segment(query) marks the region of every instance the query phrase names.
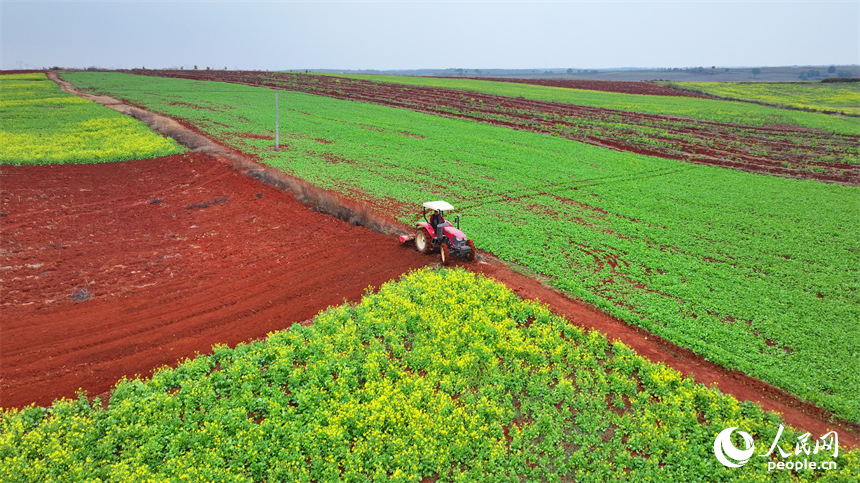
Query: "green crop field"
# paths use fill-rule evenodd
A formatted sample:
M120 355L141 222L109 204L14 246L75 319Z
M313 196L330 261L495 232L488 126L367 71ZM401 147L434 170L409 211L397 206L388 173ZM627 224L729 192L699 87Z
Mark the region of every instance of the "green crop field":
M860 468L858 450L828 450L786 459L837 463L837 469L768 472L767 462L782 461L775 451L765 459L757 457L742 469L722 467L712 455L714 436L733 426L752 435L758 449L768 447L782 427L778 416L682 377L677 372L637 356L631 349L596 332L585 333L536 303L522 301L502 285L462 270L424 270L385 285L355 305L330 309L314 318L313 324L271 334L266 340L230 348L217 346L213 353L156 372L150 380L121 380L104 410L98 400L58 401L51 408L32 407L3 411L0 421L0 478L4 481L144 481L415 482L438 475L440 481L505 482L538 481L606 482L611 481L769 481L777 475L787 481L848 481ZM786 427L778 439L789 452L801 433Z
M860 306L858 258L860 188L745 173L608 150L559 138L380 106L291 92L280 92L283 153L267 151L274 141L257 138L274 135L274 93L269 89L230 84L99 73L79 73L66 76L80 87L106 92L187 121L205 132L294 175L384 207L407 224L413 222L421 201L446 198L463 214L463 228L480 248L544 274L553 284L617 317L690 349L721 365L748 373L854 421L859 421L860 367Z
M682 89L700 92L720 97L750 101L755 101L777 105L826 111L833 111L847 114L860 115L860 86L856 83L785 82L781 83L761 82L734 82L730 83L716 82L684 82L676 84ZM860 125L860 120L854 119L855 124Z
M174 141L154 133L144 123L93 102L61 91L57 84L49 80L42 73L1 75L0 81L0 164L43 164L88 163L142 159L179 153L186 150Z
M412 77L384 75L338 75L338 77L361 79L380 82L467 90L497 95L588 106L665 115L681 116L704 120L760 126L793 125L843 134L860 135L860 123L855 119L840 118L824 114L794 111L740 102L679 97L626 94L554 87L465 79Z

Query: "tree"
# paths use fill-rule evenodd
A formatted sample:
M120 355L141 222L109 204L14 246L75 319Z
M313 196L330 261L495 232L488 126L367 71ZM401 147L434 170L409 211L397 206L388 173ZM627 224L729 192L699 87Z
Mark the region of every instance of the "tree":
M572 68L568 68L567 70L567 74L573 74L573 70Z
M752 73L754 77L754 79L757 75L761 74L761 69L759 68L754 68L752 69Z
M836 67L832 65L828 68L827 72L832 74L836 72Z

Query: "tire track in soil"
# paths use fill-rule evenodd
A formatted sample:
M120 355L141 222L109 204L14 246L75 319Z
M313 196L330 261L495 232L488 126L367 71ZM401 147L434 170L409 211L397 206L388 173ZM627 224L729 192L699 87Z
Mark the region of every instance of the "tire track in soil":
M182 213L185 227L191 222L214 223L222 235L192 237L191 232L165 232L165 240L132 249L142 240L156 241L153 237L117 237L117 230L104 232L105 243L121 246L121 250L81 248L90 237L86 228L105 224L79 225L78 244L68 243L56 246L83 252L77 259L99 256L101 265L113 256L127 263L168 264L159 279L142 289L125 273L106 283L82 281L94 288L92 299L75 303L65 291L81 283L82 270L74 270L71 255L55 256L56 244L42 245L47 232L42 220L29 220L24 246L5 228L16 216L9 206L21 202L49 206L54 202L37 195L40 182L59 190L55 197L79 193L97 197L101 192L74 185L83 178L59 174L66 169L92 170L109 178L136 169L153 168L151 178L159 180L169 172L168 185L201 177L198 172L187 172L192 163L176 165L176 157L102 165L68 165L64 167L8 167L0 169L4 187L0 201L2 238L0 264L21 263L17 268L0 271L4 284L0 289L4 321L0 349L0 407L18 407L34 402L45 406L57 397L72 397L79 387L93 395L107 392L120 377L151 373L154 368L209 351L213 343L234 345L301 322L306 323L322 308L360 299L367 285L378 286L404 272L437 261L395 244L393 239L316 212L296 201L292 196L233 172L232 176L216 175L217 164L236 160L235 154L220 161L195 153L212 167L208 173L240 186L228 202ZM651 361L662 362L706 385L716 383L723 392L782 414L785 423L817 435L836 429L844 446L860 446L860 425L831 418L830 413L743 373L724 369L689 351L615 319L511 269L509 265L483 253L484 262L457 264L503 283L521 297L539 300L573 323L623 342ZM20 268L39 265L37 255L45 248L57 269L30 276ZM38 281L10 303L9 276ZM255 210L237 209L250 195L269 203ZM152 226L139 212L130 214L135 229ZM121 219L122 207L99 210L100 215ZM59 297L33 293L59 284ZM178 190L163 186L159 193L177 191L176 196L191 196L188 189ZM205 179L200 184L208 186L213 197L220 185ZM171 243L191 240L184 252ZM153 123L165 123L159 116L145 113ZM293 228L279 231L281 222L293 223ZM124 208L134 210L147 207L135 203ZM169 202L153 204L168 209ZM129 186L120 182L125 196ZM264 223L269 232L260 236Z

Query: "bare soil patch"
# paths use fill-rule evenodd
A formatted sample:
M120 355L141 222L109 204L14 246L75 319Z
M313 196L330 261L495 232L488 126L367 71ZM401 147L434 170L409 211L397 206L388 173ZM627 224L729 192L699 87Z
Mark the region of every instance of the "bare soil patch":
M242 133L238 135L241 137L250 139L267 140L274 140L274 136L268 135L264 135L247 132L246 133Z
M706 98L712 98L701 93L681 91L642 81L612 81L608 80L558 79L536 79L481 77L471 77L468 79L500 82L504 82L534 85L598 91L631 94L687 97Z
M80 387L93 396L109 390L122 376L147 375L155 368L209 351L214 343L234 345L311 318L324 308L360 299L368 285L376 286L436 260L398 246L396 239L329 216L297 201L291 194L258 181L205 154L194 153L155 159L96 165L25 166L0 168L2 178L0 264L3 323L0 341L0 406L19 407L32 403L48 406L55 398L73 397Z

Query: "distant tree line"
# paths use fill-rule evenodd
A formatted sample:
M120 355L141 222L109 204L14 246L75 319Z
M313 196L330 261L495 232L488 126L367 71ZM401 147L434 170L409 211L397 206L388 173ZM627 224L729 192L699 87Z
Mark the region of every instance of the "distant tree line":
M729 68L722 68L718 70L715 65L708 68L701 66L698 67L676 68L667 68L655 69L657 70L667 72L680 72L694 74L699 74L714 75L725 72L729 72Z
M860 82L860 77L846 77L830 77L826 78L821 81L822 83L826 83L849 82Z
M819 79L825 77L817 70L807 70L798 75L798 79L804 80ZM837 71L836 66L830 66L827 70L827 74L832 74L836 73L838 78L850 78L854 75L849 71Z
M822 77L819 71L817 70L809 70L803 72L798 76L800 80L805 80L817 78L821 78Z

